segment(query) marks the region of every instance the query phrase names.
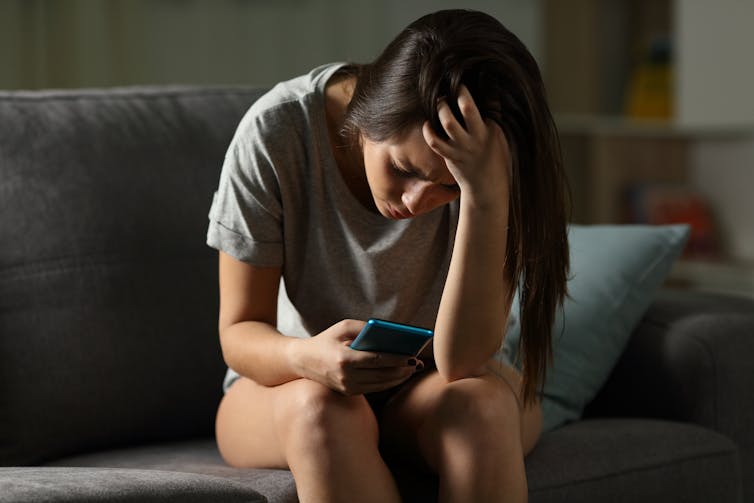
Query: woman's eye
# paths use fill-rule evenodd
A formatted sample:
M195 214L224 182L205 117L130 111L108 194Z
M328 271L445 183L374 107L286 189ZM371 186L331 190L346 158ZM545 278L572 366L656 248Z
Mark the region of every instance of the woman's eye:
M404 177L410 177L414 176L414 173L402 169L394 163L390 163L391 165L392 170L399 176Z

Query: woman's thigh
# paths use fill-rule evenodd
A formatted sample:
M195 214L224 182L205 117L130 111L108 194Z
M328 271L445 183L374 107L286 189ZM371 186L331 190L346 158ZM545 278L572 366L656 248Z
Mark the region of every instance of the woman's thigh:
M259 385L250 379L240 378L228 389L219 406L215 425L218 448L225 461L232 466L253 467L284 468L288 467L274 416L275 403L285 396L287 389L282 386L272 388Z

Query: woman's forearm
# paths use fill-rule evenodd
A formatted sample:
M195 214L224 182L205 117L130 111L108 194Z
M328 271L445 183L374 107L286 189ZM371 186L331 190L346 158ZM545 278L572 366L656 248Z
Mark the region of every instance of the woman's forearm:
M296 346L301 343L301 339L285 336L279 332L270 324L257 321L243 321L224 328L220 334L223 357L227 365L242 376L247 377L262 385L273 386L285 383L302 377L297 362Z
M443 158L460 191L460 212L452 256L435 326L434 351L436 365L441 375L451 381L478 374L502 344L510 305L511 282L506 277L505 264L508 222L509 190L512 171L512 158L509 144L500 125L490 119L483 119L466 85L460 85L457 98L457 106L463 117L465 124L460 123L446 100L441 100L438 105L438 116L447 138L438 135L429 122L424 123L422 130L427 145L439 156Z
M440 305L435 329L434 354L438 370L449 382L475 374L499 348L502 342L510 307L510 283L504 272L508 221L507 206L502 201L491 204L483 205L462 197L459 219L453 252L448 274Z

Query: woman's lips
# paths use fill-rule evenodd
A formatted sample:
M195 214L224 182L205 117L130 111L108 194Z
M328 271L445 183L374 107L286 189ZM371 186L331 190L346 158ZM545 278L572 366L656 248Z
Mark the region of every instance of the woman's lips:
M387 202L388 212L392 218L398 220L410 218L412 215L407 212L405 213L398 210L388 203Z

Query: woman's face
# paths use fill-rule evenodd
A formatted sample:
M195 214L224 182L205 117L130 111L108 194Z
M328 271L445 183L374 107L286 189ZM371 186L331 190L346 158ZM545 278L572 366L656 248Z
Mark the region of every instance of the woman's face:
M363 152L366 175L372 196L378 211L385 217L397 220L421 215L450 202L459 197L460 191L453 177L447 168L444 159L431 150L424 140L420 127L416 127L407 135L377 143L363 137Z

